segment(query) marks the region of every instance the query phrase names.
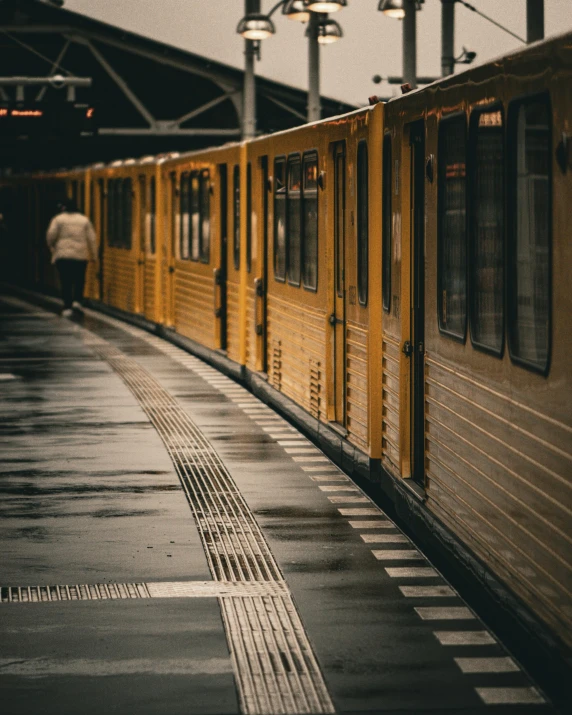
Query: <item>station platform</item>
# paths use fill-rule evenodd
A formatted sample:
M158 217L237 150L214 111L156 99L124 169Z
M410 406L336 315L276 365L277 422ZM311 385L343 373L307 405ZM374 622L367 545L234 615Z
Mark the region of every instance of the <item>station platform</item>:
M367 495L288 422L238 384L194 356L148 332L90 310L72 321L15 296L0 294L0 537L2 550L0 620L0 700L4 715L68 714L193 715L308 713L528 713L532 715L557 712L547 696L416 546Z

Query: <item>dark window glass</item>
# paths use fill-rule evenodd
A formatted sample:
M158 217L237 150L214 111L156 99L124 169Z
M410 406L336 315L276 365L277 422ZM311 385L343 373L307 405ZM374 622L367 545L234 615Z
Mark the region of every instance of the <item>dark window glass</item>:
M144 176L139 176L139 195L140 199L139 210L139 249L142 253L146 251L146 208L147 204L146 187L146 180Z
M383 308L386 312L390 312L391 300L391 272L392 250L392 155L391 135L385 134L383 144L383 184L382 207L383 211L382 218L382 292Z
M189 200L190 196L190 178L188 174L181 175L180 194L180 258L187 261L190 257L189 246L190 248L190 204Z
M191 236L190 257L192 261L198 261L200 253L200 215L199 192L199 175L192 172L190 180L190 228Z
M150 180L150 190L149 213L149 233L150 251L153 255L156 250L156 180L153 175Z
M303 156L303 275L304 287L313 290L317 290L318 272L318 187L317 183L318 171L318 156L313 153Z
M246 251L247 271L251 272L252 252L252 176L251 163L248 163L247 168L247 203L246 207L247 217L246 215L247 222Z
M368 293L368 156L367 143L364 141L358 145L357 162L357 243L358 295L359 303L363 305L367 305Z
M274 167L274 263L275 279L284 281L286 274L286 165L284 158L275 160Z
M177 212L178 206L177 183L177 176L175 172L170 173L170 224L169 228L170 232L170 247L171 257L173 260L176 256L178 235L177 236L178 226L178 219Z
M550 341L551 245L551 114L547 101L535 100L522 103L514 109L512 134L516 139L511 160L512 185L515 193L512 203L513 224L511 228L510 272L511 280L509 295L510 314L509 337L512 357L544 373L548 367Z
M77 200L78 208L81 213L85 213L85 182L80 180L79 185Z
M113 220L114 242L114 246L118 247L122 247L124 242L123 233L122 208L123 206L123 179L115 179L114 199Z
M109 246L114 246L114 218L115 196L115 179L109 179L107 183L107 241Z
M131 178L126 178L123 183L123 203L122 207L123 227L123 240L122 244L125 248L130 249L132 244L132 182Z
M474 344L500 354L503 345L504 307L503 301L504 249L504 188L503 115L500 109L478 112L471 121L471 143L473 154L471 174L471 259L470 263L471 309L471 337Z
M240 267L240 170L238 165L234 166L233 179L233 254L234 266L237 271Z
M300 286L301 269L301 165L299 156L293 156L288 158L288 180L287 203L287 271L289 284Z
M200 260L205 263L209 263L210 259L210 179L208 170L203 170L200 175L199 197L200 211Z
M335 157L335 207L334 230L334 242L336 254L336 279L336 292L339 297L343 297L344 291L344 275L345 223L345 154L340 150Z
M441 122L439 129L438 184L439 193L438 198L439 209L438 224L438 305L439 327L444 332L464 341L466 329L467 266L466 208L466 122L463 116Z

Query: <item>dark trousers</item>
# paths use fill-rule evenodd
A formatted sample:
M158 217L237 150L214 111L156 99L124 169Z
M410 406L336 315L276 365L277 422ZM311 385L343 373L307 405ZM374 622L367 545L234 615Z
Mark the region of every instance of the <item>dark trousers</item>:
M85 280L87 261L83 260L67 259L57 259L56 266L58 270L60 279L64 304L64 309L68 309L72 307L73 300L82 303Z

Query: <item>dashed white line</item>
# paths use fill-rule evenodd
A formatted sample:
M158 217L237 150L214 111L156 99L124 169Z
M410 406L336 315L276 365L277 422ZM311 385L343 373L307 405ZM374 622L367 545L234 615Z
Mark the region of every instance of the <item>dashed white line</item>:
M293 457L293 460L297 462L329 462L328 458L323 456L317 456L315 457L309 456L307 457Z
M331 475L309 475L309 477L312 481L319 482L348 482L349 478L342 475L333 474ZM302 468L306 470L308 468Z
M360 534L362 540L366 543L410 543L408 538L403 535L398 533L394 534L382 534L369 533L365 534Z
M418 551L412 549L408 550L371 550L376 559L381 561L392 560L404 560L408 561L413 560L424 560L424 556Z
M478 646L493 645L497 643L488 631L436 631L433 633L442 646Z
M475 617L468 607L415 607L414 609L422 620L474 620Z
M394 524L386 520L379 519L374 521L368 520L351 520L348 522L351 527L355 529L385 529L396 528Z
M399 589L404 597L409 598L428 598L457 597L456 592L448 586L443 585L441 586L399 586Z
M370 501L369 498L361 496L340 496L338 497L332 496L327 498L334 504L345 503L367 503Z
M520 668L511 657L495 657L491 658L483 657L470 658L456 657L454 660L464 674L487 673L502 673L519 672Z
M475 690L483 702L487 705L514 704L536 704L545 703L544 699L535 687L478 687Z
M358 490L357 488L351 485L319 485L319 489L324 492L357 492Z
M429 578L438 577L439 575L433 568L427 567L386 567L385 570L391 578Z
M327 473L331 472L333 474L340 474L340 473L336 466L332 464L328 466L302 466L301 469L307 472L318 472Z
M343 516L371 516L376 515L378 516L382 514L378 508L369 507L367 508L342 508L338 509L339 513Z

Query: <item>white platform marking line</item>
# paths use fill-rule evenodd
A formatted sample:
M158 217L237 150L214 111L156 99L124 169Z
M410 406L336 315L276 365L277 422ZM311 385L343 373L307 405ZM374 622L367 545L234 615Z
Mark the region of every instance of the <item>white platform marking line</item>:
M368 503L370 502L369 498L362 496L341 496L337 497L335 496L331 496L327 498L331 503L335 504L348 503Z
M357 488L351 485L319 485L319 489L324 492L358 492Z
M376 559L381 561L392 560L402 560L409 561L413 560L422 561L426 558L418 551L411 549L409 550L371 550Z
M422 620L474 620L475 618L474 614L466 607L413 607Z
M294 446L299 446L304 445L313 446L310 442L303 437L300 437L295 439L281 440L277 442L281 446L289 447Z
M442 586L399 586L399 589L404 597L409 598L446 598L457 597L457 593L449 586L444 585Z
M0 380L5 381L12 380L16 379L16 375L9 373L0 373Z
M439 577L439 575L432 567L386 567L385 570L391 578L430 578Z
M496 644L496 640L491 635L488 631L483 630L481 631L436 631L433 633L442 646L477 646L492 645Z
M519 667L511 657L481 657L471 658L455 657L454 659L459 668L464 674L485 673L511 673L520 671Z
M348 521L350 526L355 529L390 529L396 528L392 522L385 520L380 519L375 521L369 520L352 520Z
M381 510L377 508L369 507L371 508L339 508L338 511L342 516L377 516L381 515Z
M405 536L399 533L393 534L376 534L367 533L365 534L360 534L360 536L365 543L411 543L409 539Z
M302 456L298 457L294 456L292 459L296 462L329 462L329 459L325 457L321 456L311 457L313 456L303 457Z
M546 701L535 687L477 687L475 690L481 699L486 705L515 704L540 704Z
M296 454L300 455L301 454L312 455L318 452L315 447L283 447L285 454L297 455Z
M337 475L341 474L338 469L335 465L331 464L330 466L302 466L301 469L307 472L315 472L330 473Z

